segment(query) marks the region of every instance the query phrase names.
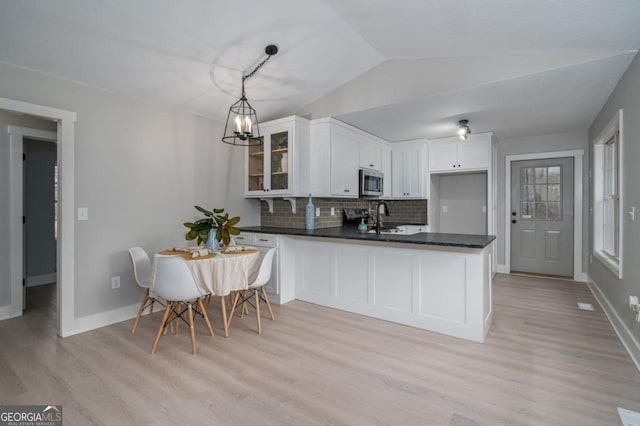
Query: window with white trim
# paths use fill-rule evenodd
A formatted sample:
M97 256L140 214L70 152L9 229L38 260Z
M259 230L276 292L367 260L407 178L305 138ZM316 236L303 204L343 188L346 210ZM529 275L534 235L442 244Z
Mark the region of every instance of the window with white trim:
M621 109L594 142L594 158L593 181L594 194L593 217L594 256L620 278L622 278L622 222L621 207L622 203L621 172L621 164L620 160L622 149L622 111Z

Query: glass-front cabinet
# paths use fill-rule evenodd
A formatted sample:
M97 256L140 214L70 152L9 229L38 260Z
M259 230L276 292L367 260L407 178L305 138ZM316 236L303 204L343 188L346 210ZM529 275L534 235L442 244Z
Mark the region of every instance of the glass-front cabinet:
M245 197L263 197L287 195L293 195L295 191L294 184L294 166L296 150L296 128L298 124L299 117L291 117L261 124L260 133L263 144L259 146L252 146L248 147L245 164Z

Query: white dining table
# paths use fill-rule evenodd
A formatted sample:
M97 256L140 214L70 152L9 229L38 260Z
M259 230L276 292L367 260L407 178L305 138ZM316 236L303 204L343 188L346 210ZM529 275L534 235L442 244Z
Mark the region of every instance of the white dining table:
M192 257L192 253L172 250L161 251L157 255L166 256L178 256L184 258L197 284L203 292L220 297L221 311L223 319L225 338L229 335L229 326L227 317L225 297L234 291L246 290L257 274L260 266L260 252L252 247L233 247L228 250L221 250L202 256Z

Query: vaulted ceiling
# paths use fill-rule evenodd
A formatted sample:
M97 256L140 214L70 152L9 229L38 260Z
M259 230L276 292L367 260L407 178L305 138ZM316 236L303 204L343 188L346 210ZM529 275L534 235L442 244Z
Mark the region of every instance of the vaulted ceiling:
M0 0L0 61L148 101L224 120L230 104L239 98L241 76L263 59L266 44L277 44L280 50L247 84L247 95L263 121L294 113L315 117L331 115L392 141L422 137L438 137L453 134L457 119L469 118L473 132L492 131L503 137L584 129L589 125L640 47L640 1L565 0L560 1L466 0L250 0L240 3L206 0L114 0L95 2L79 0L25 1Z

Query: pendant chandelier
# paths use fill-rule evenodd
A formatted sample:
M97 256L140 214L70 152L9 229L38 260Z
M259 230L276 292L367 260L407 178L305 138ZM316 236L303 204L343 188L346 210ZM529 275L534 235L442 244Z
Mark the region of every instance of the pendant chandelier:
M279 51L276 45L268 45L265 49L267 57L258 64L253 71L242 77L242 91L241 98L230 107L222 141L228 144L240 146L253 146L262 145L263 142L259 132L258 122L255 109L249 103L246 97L245 90L245 81L251 77L274 55Z

